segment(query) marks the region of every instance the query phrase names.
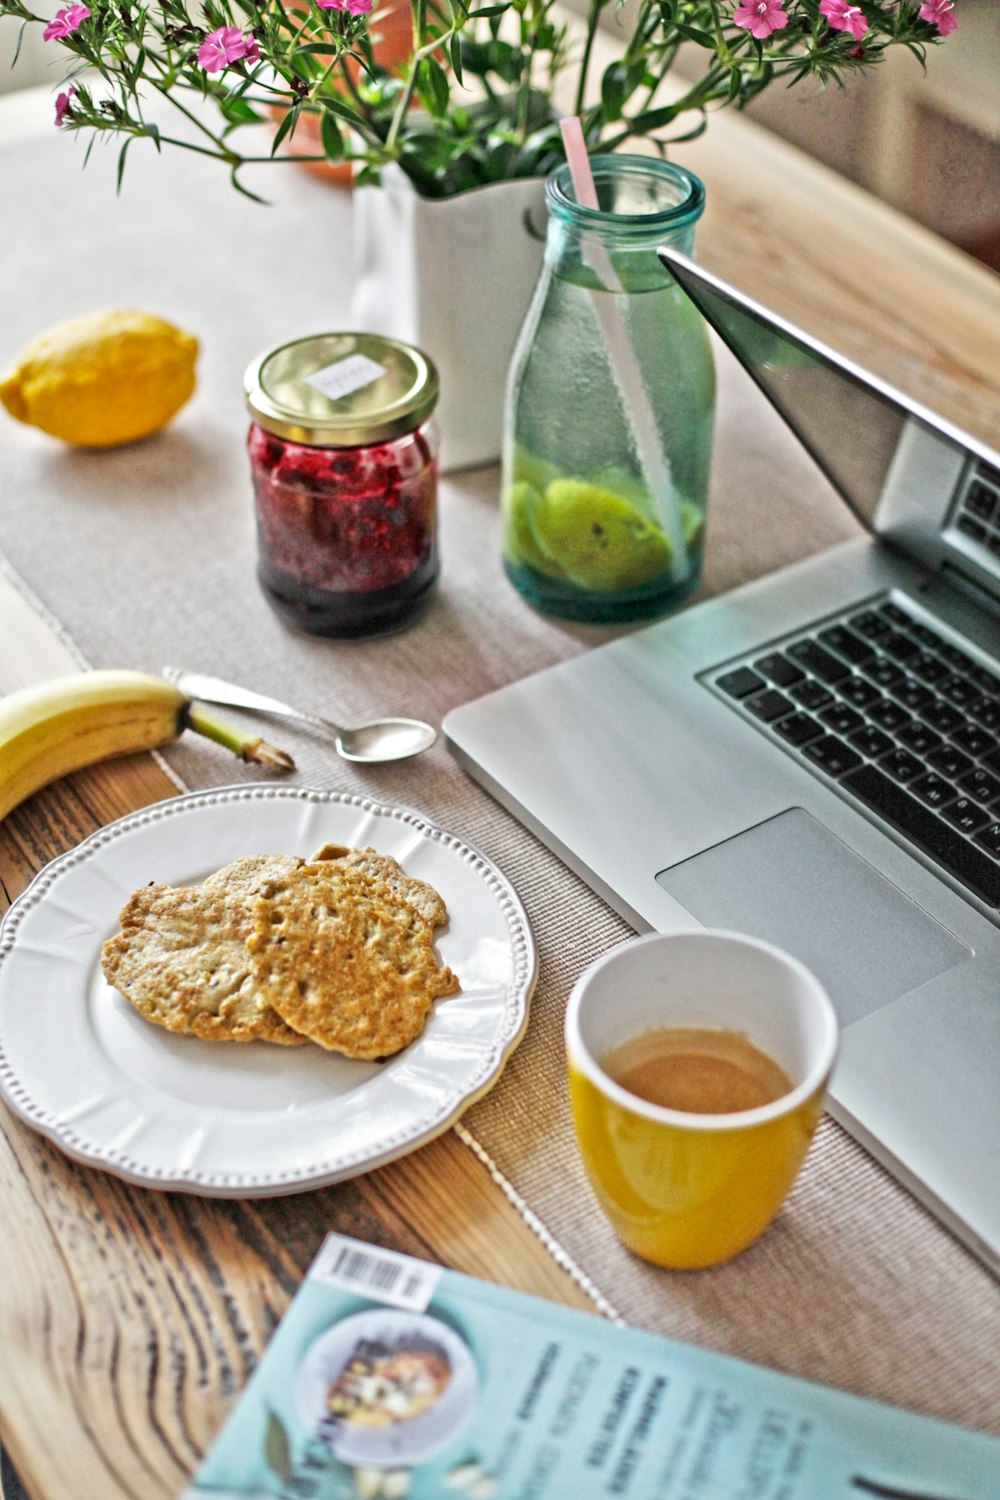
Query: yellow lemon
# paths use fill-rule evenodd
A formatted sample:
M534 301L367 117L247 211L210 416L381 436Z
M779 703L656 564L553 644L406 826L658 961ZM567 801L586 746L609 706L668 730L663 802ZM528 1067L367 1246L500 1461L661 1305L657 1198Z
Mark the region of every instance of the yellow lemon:
M596 590L611 590L641 587L670 567L673 552L663 531L620 495L594 485L563 478L547 485L544 508L536 522L536 533L543 548L556 560L572 583Z
M146 312L122 310L91 313L57 325L38 336L23 352L15 368L0 380L0 400L14 418L72 444L91 447L111 447L145 437L166 425L194 391L197 339L166 321Z

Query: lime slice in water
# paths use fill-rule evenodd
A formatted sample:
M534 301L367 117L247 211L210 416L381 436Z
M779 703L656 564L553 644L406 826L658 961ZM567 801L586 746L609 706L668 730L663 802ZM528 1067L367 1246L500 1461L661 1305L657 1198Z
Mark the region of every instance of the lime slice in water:
M663 531L628 501L606 489L576 480L558 479L547 486L542 507L535 514L534 530L543 552L560 565L567 578L580 587L608 591L642 587L670 567L673 552Z
M562 577L562 570L543 548L538 535L538 520L546 502L541 491L528 481L517 481L510 486L507 493L505 512L505 550L509 561L515 564L526 565L547 576Z

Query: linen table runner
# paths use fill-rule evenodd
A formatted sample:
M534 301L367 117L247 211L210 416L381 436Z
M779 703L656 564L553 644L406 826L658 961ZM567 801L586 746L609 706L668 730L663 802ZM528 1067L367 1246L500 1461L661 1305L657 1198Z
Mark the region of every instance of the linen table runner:
M157 670L167 662L216 673L348 724L385 712L439 720L453 706L597 644L613 632L543 619L521 601L500 574L496 471L455 475L442 485L442 588L425 620L403 635L372 643L331 643L292 634L276 620L257 588L241 376L248 361L270 343L344 325L350 274L350 197L287 167L261 171L251 184L276 204L262 209L233 194L223 172L184 154L133 153L121 197L115 198L112 154L97 150L85 176L79 143L52 134L0 152L5 218L0 359L9 361L29 338L59 318L102 307L140 306L174 320L203 340L197 396L167 431L143 444L106 454L75 452L4 419L0 441L0 550L92 666ZM621 1249L596 1206L577 1159L566 1098L561 1030L566 996L583 966L631 932L579 879L461 772L441 745L413 763L366 770L348 765L315 738L273 724L271 735L296 755L299 782L411 806L481 847L509 876L527 907L542 962L528 1034L490 1095L466 1113L459 1131L604 1307L631 1323L935 1415L1000 1432L1000 1299L989 1275L834 1123L824 1121L787 1208L761 1241L733 1263L709 1272L678 1274L649 1268ZM853 523L738 368L720 355L720 428L709 522L707 592L719 590L856 533ZM184 741L167 758L188 786L198 788L240 780L241 768L211 746Z

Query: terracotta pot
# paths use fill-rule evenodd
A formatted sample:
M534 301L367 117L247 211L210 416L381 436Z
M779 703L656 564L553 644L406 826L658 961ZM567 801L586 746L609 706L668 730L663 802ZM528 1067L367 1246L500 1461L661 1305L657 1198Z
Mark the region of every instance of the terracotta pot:
M384 5L376 5L377 18L372 28L374 54L377 61L388 69L400 65L410 57L412 50L412 16L409 0L387 0ZM318 116L302 114L292 141L286 140L281 149L288 154L322 154ZM349 162L323 162L300 162L302 169L319 178L350 187L353 169ZM360 70L355 62L349 61L347 66L353 78L357 78ZM278 122L282 116L282 111L275 109L271 113ZM293 5L288 7L291 13L296 9Z

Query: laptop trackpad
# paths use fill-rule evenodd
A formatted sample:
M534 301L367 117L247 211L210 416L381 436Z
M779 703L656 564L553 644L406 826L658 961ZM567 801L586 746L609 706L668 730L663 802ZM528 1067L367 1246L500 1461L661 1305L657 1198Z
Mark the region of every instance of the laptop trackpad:
M793 808L656 875L657 882L703 924L748 933L788 950L810 967L827 987L842 1023L847 1025L971 956L971 950L803 809Z

